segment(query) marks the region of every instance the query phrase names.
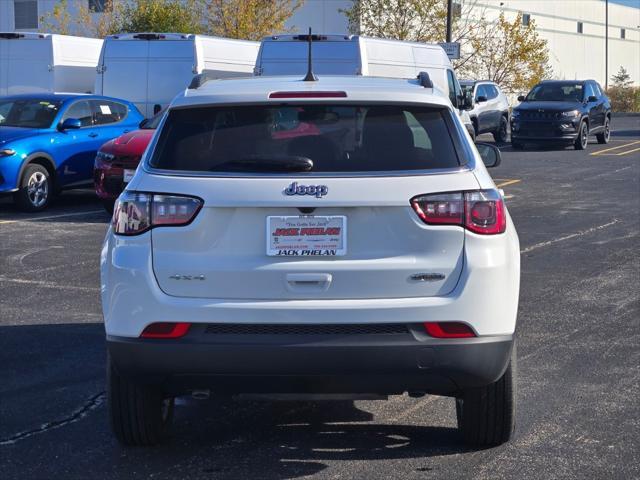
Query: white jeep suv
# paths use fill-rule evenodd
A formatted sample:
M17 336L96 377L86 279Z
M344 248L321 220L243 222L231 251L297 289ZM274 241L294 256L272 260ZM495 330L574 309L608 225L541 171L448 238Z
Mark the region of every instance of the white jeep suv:
M413 396L432 394L453 397L457 402L458 424L464 439L473 445L496 445L509 440L515 426L515 331L519 289L519 241L507 209L484 165L499 163L499 152L492 145L474 145L447 98L438 90L424 87L421 81L342 76L305 81L290 76L211 81L178 96L169 107L132 181L118 200L101 255L102 300L108 348L108 397L112 427L122 444L149 445L161 440L171 420L175 395L279 394L382 397L407 392Z

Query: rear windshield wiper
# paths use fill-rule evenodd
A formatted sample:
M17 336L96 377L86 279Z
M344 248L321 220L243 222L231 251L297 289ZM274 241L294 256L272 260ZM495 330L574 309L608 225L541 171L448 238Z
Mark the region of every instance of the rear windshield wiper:
M277 155L255 154L224 162L215 166L212 170L217 170L221 168L237 171L281 172L307 172L312 170L314 165L311 159L303 156L283 155Z

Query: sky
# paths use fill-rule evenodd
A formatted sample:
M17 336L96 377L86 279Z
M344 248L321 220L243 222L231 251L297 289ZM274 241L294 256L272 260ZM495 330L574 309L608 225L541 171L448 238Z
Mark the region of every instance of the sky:
M609 0L611 4L612 3L616 3L632 7L640 8L640 0Z

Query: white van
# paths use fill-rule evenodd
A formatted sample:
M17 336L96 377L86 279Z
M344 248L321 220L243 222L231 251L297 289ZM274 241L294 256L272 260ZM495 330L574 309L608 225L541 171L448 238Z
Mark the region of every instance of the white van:
M0 32L0 96L28 93L45 92L93 93L95 73L103 41L99 39L42 33L8 32Z
M167 106L178 92L186 88L195 74L206 73L217 78L225 78L251 75L260 43L247 41L190 34L160 33L134 33L106 36L97 70L95 89L96 93L125 99L133 102L146 117L150 117L157 111Z
M436 87L446 93L454 106L461 107L461 99L462 91L449 58L440 45L349 35L312 35L312 50L313 72L319 75L357 75L396 78L415 78L422 71L426 71ZM256 76L293 75L304 75L308 66L308 34L282 35L266 37L262 40L254 71ZM473 137L473 126L467 111L457 107L461 119Z

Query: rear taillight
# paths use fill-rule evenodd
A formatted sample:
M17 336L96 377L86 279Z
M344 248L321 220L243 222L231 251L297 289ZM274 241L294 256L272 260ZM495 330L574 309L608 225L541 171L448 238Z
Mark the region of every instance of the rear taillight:
M425 322L424 327L428 335L435 338L468 338L476 336L474 331L466 324L459 322Z
M124 191L116 201L112 221L113 232L119 235L137 235L157 226L183 226L189 224L196 216L203 204L199 198L184 196L145 193Z
M157 322L149 325L145 328L140 336L142 338L165 338L163 339L179 338L186 335L190 327L191 323L181 322Z
M480 190L477 191L430 194L414 197L411 201L411 205L421 219L427 224L442 225L460 225L475 233L482 234L494 234L503 233L506 228L506 218L503 199L497 190Z

